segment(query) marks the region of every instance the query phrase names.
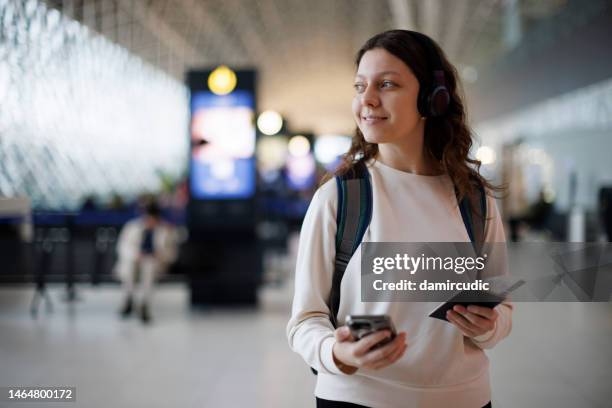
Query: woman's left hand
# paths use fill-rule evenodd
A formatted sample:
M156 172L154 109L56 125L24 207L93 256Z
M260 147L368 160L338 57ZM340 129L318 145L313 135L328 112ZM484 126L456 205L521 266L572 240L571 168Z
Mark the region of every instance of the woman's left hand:
M497 311L495 309L473 305L469 305L467 308L460 305L455 305L452 310L448 311L446 316L449 322L453 323L466 337L473 338L482 335L494 329L498 315Z

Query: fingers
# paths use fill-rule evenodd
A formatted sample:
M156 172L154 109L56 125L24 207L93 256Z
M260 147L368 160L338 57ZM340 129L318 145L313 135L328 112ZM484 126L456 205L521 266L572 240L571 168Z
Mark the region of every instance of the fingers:
M365 357L364 366L371 369L380 369L392 364L402 357L407 347L405 340L405 333L402 333L395 338L392 342L370 353Z
M391 336L391 332L388 330L381 330L383 331L376 332L372 334L368 335L357 342L357 346L354 351L356 356L361 356L367 354L371 348L383 340L387 339Z
M469 322L465 317L458 313L450 310L447 313L447 319L462 331L463 334L468 337L475 337L481 333L477 333L474 329L474 325Z
M483 329L485 332L493 329L498 316L497 311L489 308L470 305L467 309L460 305L453 306L453 311L457 313L474 326L472 329ZM479 314L472 312L472 310L478 310Z
M405 334L401 333L403 334L398 335L389 343L370 351L362 359L363 364L372 364L380 360L385 359L396 351L401 345L405 343Z
M341 326L334 331L334 334L336 341L340 342L349 341L353 341L352 334L351 336L350 329L346 326Z
M334 346L338 348L337 353L337 357L345 356L339 360L344 363L356 367L362 367L372 369L378 369L383 368L393 363L403 356L406 349L406 332L399 333L391 342L373 350L372 348L392 334L387 330L385 330L368 335L357 342L350 343L338 341ZM335 334L337 339L343 337L343 330L336 330Z
M491 320L496 320L498 316L498 311L493 308L484 307L480 306L472 305L467 306L467 311L485 318Z
M488 324L488 320L481 317L473 313L467 312L467 310L463 311L457 307L456 307L455 311L459 313L464 319L476 326L480 328L485 328Z
M372 364L369 368L377 370L377 369L381 369L394 363L398 360L404 355L407 348L407 346L405 343L400 347L393 353L386 358L376 363Z

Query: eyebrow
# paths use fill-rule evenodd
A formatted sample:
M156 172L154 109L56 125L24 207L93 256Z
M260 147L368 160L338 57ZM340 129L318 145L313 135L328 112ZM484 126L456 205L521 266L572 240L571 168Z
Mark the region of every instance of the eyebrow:
M399 75L399 73L395 71L385 71L375 74L375 76L381 76L391 74L395 75ZM363 78L364 76L359 74L354 77L358 78Z

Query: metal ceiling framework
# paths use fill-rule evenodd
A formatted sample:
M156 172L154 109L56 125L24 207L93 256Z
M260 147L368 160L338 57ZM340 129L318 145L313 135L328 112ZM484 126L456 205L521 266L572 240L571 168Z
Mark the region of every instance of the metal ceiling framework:
M189 68L210 66L223 63L233 67L251 67L259 69L259 109L276 109L286 117L294 130L321 133L348 133L354 127L350 112L354 53L367 38L378 32L393 28L415 29L427 33L439 42L455 65L482 67L508 49L504 42L504 23L507 19L508 6L520 0L391 0L385 1L361 0L121 0L46 0L48 5L77 20L181 81ZM531 13L520 16L523 28L558 11L568 0L521 0L519 6Z

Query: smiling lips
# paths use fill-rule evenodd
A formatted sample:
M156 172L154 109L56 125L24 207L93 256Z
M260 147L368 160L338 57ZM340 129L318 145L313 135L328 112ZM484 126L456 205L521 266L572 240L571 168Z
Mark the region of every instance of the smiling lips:
M388 118L384 116L370 115L364 115L366 116L362 116L362 121L369 125L373 125L378 124L383 122Z

